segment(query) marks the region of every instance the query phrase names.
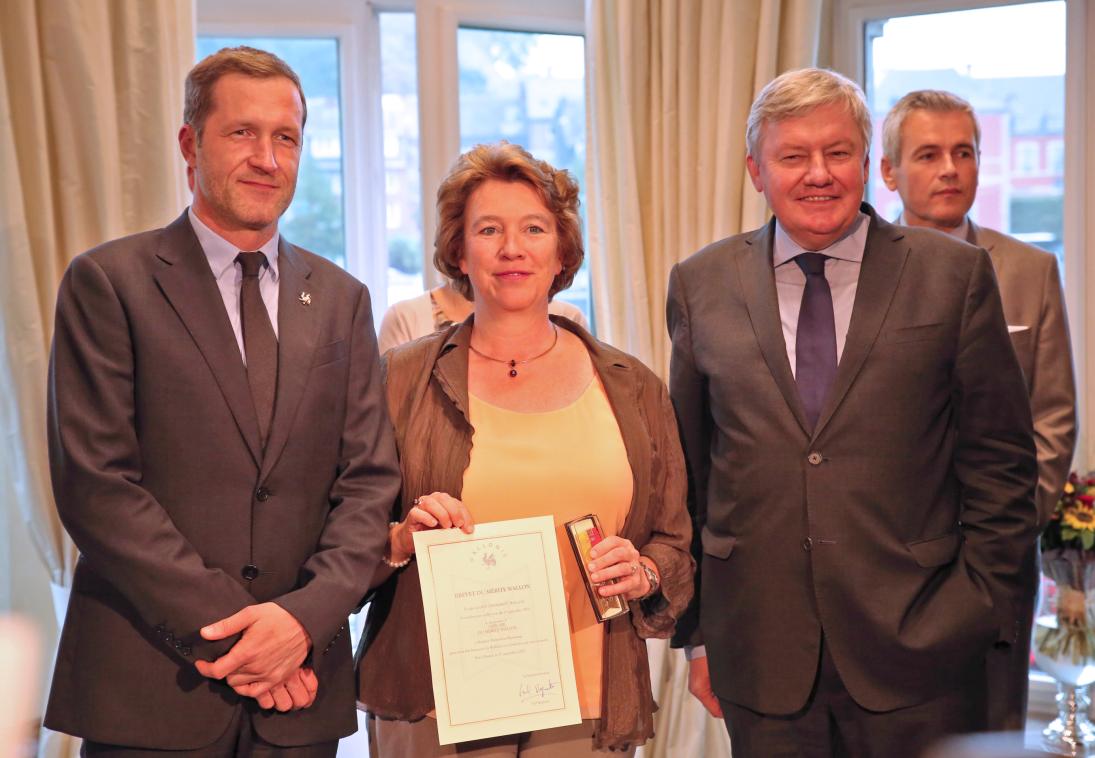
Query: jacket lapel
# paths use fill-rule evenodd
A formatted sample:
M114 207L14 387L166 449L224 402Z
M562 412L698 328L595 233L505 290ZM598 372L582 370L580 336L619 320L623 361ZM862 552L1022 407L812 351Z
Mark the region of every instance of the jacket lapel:
M989 254L993 267L998 279L1001 271L1005 270L1007 263L1006 261L1007 257L997 246L995 241L983 234L980 228L970 219L968 225L967 240L970 244L985 249Z
M282 238L279 242L278 349L278 376L273 418L262 464L261 481L269 474L284 448L294 424L295 415L306 385L316 345L318 321L316 313L323 307L323 293L316 290L315 283L310 281L310 268L293 246Z
M185 212L164 230L157 255L166 265L154 275L160 288L183 323L202 354L219 387L254 460L258 466L262 456L257 418L241 354L212 272Z
M468 353L475 314L471 314L465 321L452 327L448 338L443 344L432 371L444 393L466 420L470 420L468 380Z
M652 427L644 419L640 395L641 387L631 367L623 361L616 358L587 333L575 326L563 317L551 316L554 323L575 333L585 344L619 428L633 479L632 500L620 532L621 536L634 537L634 526L640 517L638 510L644 506L638 499L640 493L649 490L651 483L651 463L654 459L653 443L647 431ZM643 433L629 433L630 430L643 430Z
M865 204L861 207L871 218L850 324L835 378L812 435L815 439L831 418L854 382L879 334L882 323L895 293L909 249L900 228L880 219L871 207Z
M746 240L746 247L737 258L743 295L756 338L769 369L786 402L802 429L809 435L810 430L788 359L779 310L772 263L772 255L775 221L772 220L752 237Z

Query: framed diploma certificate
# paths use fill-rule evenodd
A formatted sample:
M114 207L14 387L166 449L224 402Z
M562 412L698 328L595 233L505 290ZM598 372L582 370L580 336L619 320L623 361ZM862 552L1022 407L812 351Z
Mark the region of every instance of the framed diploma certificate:
M457 529L422 531L413 534L420 577L440 745L574 724L581 722L555 526L550 516L478 524L470 536Z

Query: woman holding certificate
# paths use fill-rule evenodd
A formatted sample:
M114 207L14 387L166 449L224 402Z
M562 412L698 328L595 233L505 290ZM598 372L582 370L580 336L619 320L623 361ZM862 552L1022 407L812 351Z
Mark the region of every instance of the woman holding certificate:
M456 755L456 745L439 745L433 693L423 604L412 533L455 526L472 533L475 524L538 516L553 517L558 543L581 723L460 744L460 755L593 756L604 750L631 751L651 736L653 707L644 637L668 637L692 594L691 528L685 505L685 470L673 412L664 384L638 360L600 342L570 320L548 314L549 299L570 284L584 257L578 212L578 187L569 174L534 158L521 147L504 142L478 146L461 156L439 189L434 264L475 307L468 320L393 350L386 357L387 396L401 459L404 492L396 506L383 565L379 567L359 660L359 700L370 713L370 746L379 757ZM564 525L593 513L601 529L579 535L593 551L587 569L594 588L589 590ZM599 623L592 595L623 598L630 610Z

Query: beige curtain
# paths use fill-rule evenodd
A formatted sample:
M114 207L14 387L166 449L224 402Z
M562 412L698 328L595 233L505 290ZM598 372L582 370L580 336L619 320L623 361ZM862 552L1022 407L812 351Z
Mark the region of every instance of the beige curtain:
M712 241L762 225L766 212L764 198L753 191L745 170L744 132L749 106L761 87L784 70L819 64L822 35L827 26L826 0L586 0L589 159L587 163L588 243L597 327L601 337L642 359L663 377L668 375L669 348L664 315L664 302L670 266ZM640 751L645 758L730 755L729 742L723 722L710 718L687 691L687 665L680 651L671 651L663 640L649 644L653 688L660 708L654 719L657 736Z
M193 63L195 30L193 0L0 0L0 326L4 330L0 357L0 437L9 477L0 483L0 502L5 516L17 509L21 519L0 521L23 526L22 534L8 534L11 544L32 543L56 592L56 608L62 613L76 553L56 517L50 493L45 437L46 377L55 292L68 261L78 253L108 239L166 223L188 203L184 169L174 138L181 122L183 76ZM36 618L46 649L53 649L60 619L42 618L35 608L14 608ZM52 742L42 752L57 754L66 747ZM36 593L48 597L51 588L45 584ZM9 565L8 576L22 575Z
M748 182L745 167L744 130L749 107L758 90L780 72L817 63L826 0L586 0L589 159L587 163L588 244L598 335L641 359L665 377L668 367L668 346L664 317L664 300L670 266L712 241L759 225L765 221L765 203Z
M1079 434L1073 467L1081 471L1095 469L1095 405L1092 391L1095 387L1095 304L1091 296L1095 282L1095 47L1089 42L1095 39L1095 4L1089 0L1067 0L1066 137L1065 194L1065 254L1064 281L1078 390Z

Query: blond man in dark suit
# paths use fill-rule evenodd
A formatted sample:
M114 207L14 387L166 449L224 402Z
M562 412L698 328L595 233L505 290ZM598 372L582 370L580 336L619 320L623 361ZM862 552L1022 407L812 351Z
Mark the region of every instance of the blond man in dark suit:
M997 231L976 225L967 215L976 197L979 176L980 126L970 103L952 93L935 90L909 92L894 105L884 122L881 173L888 188L900 194L904 207L899 223L936 229L988 250L997 277L1010 337L1025 376L1031 404L1038 461L1037 503L1040 523L1046 525L1068 476L1076 438L1076 398L1069 332L1056 256ZM1025 726L1031 627L1039 578L1037 545L1033 545L1024 559L1022 568L1026 589L1019 611L1021 627L1020 644L991 653L989 660L989 724L996 730L1021 730Z
M280 238L277 224L294 193L307 111L297 74L277 57L249 47L222 50L199 63L187 77L185 114L178 140L193 181L194 204L169 226L106 243L74 259L60 286L49 383L50 461L58 514L80 551L45 721L47 727L83 737L87 756L334 756L338 739L356 730L351 652L345 625L381 560L390 508L399 490L399 474L382 389L367 289L335 265Z
M676 643L691 647L690 689L715 713L725 714L735 757L911 756L942 735L983 728L984 657L993 644L1013 645L1017 636L1014 606L1023 592L1014 568L1032 540L1037 520L1033 499L1036 470L1030 408L986 252L937 232L890 225L862 202L872 127L859 86L831 71L808 69L786 73L764 87L751 108L746 136L750 177L773 211L773 221L760 229L716 242L672 268L666 314L673 343L670 382L689 468L698 564L696 606L679 622Z

